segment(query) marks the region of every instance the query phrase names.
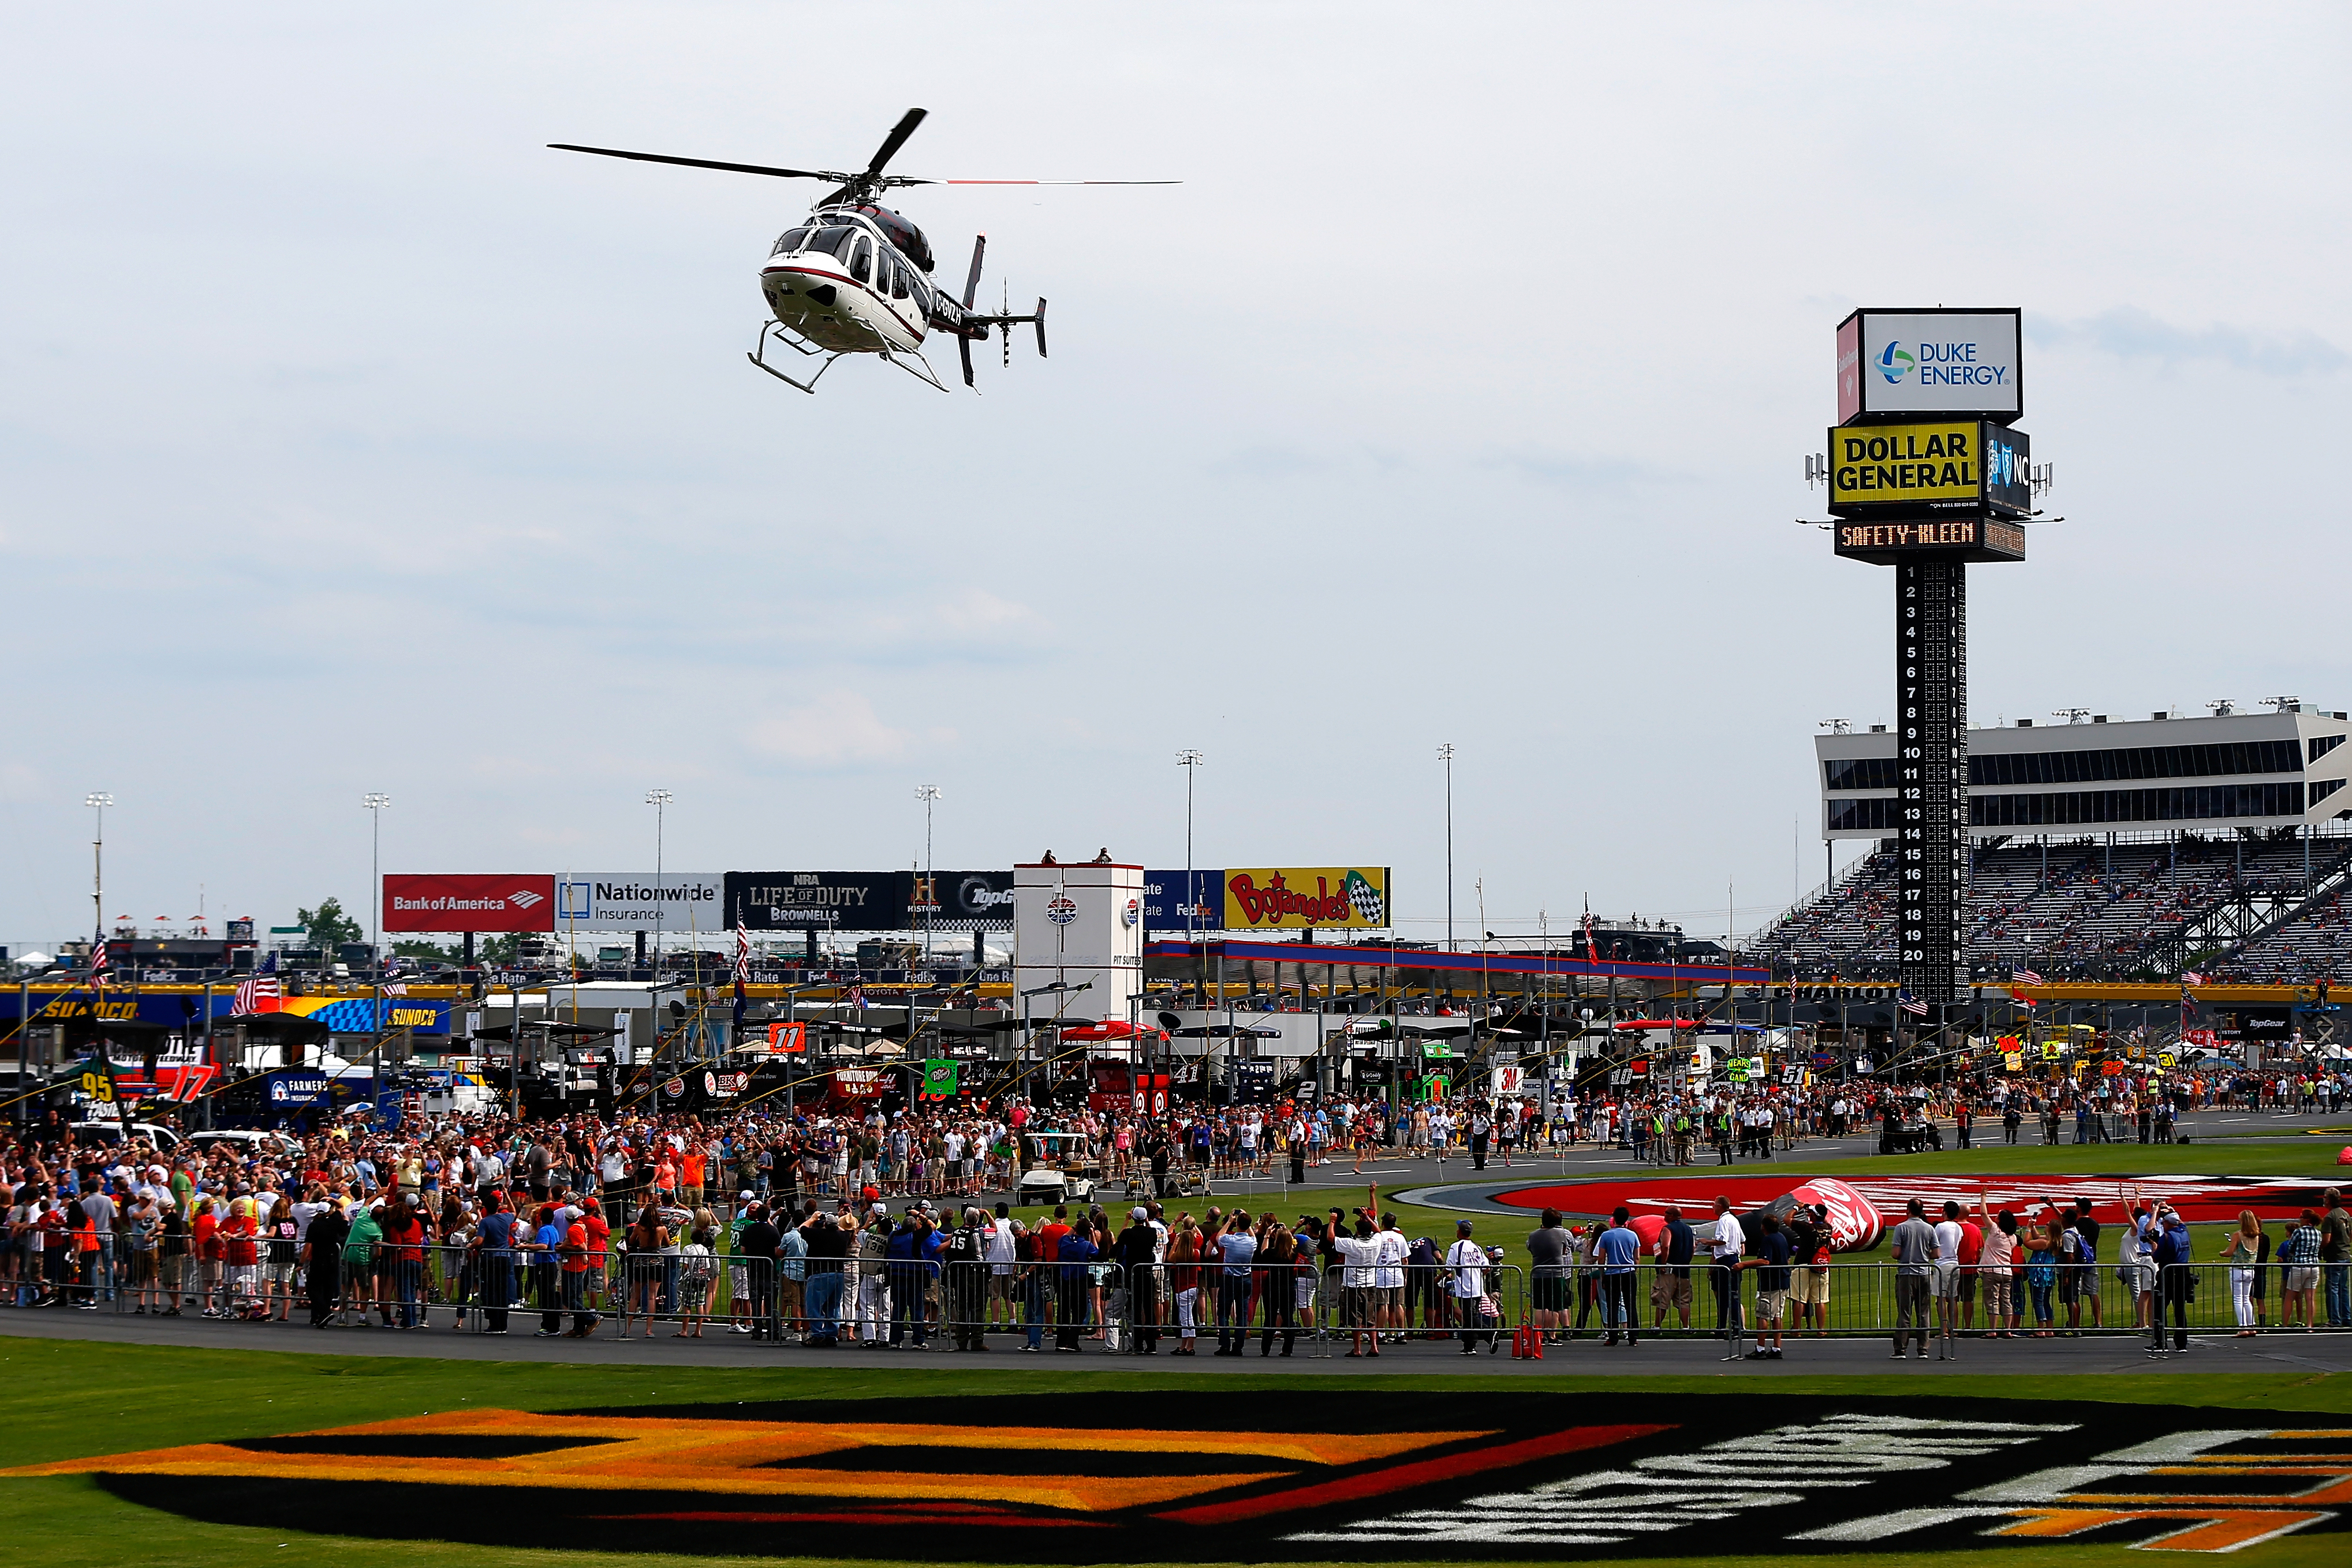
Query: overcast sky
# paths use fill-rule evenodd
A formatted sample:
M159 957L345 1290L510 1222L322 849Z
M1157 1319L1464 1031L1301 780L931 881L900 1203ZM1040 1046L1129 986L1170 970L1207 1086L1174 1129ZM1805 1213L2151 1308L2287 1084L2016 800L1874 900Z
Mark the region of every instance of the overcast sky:
M1404 935L1444 934L1443 742L1453 742L1457 927L1520 933L1582 909L1752 926L1822 875L1810 742L1820 719L1884 720L1891 704L1891 572L1832 559L1801 468L1832 416L1832 329L1855 304L2022 306L2027 428L2061 482L2026 563L1972 573L1974 710L2011 720L2080 704L2122 716L2284 693L2350 707L2341 541L2352 341L2347 276L2347 23L2342 7L2038 6L813 5L12 7L0 68L0 595L11 716L0 752L0 941L45 947L90 927L89 791L109 790L107 915L289 918L323 894L367 903L369 790L385 791L388 870L650 869L654 787L672 789L665 860L679 869L874 868L921 856L920 783L940 784L937 863L980 869L1057 853L1182 863L1184 746L1200 748L1199 864L1393 864ZM913 190L902 203L959 280L975 230L989 234L987 296L1051 297L1051 360L982 351L981 395L943 395L875 361L844 362L809 398L749 368L765 248L816 192L804 184L545 152L559 140L752 163L856 167L908 104L932 111L895 166L931 177L1181 178L1173 189Z

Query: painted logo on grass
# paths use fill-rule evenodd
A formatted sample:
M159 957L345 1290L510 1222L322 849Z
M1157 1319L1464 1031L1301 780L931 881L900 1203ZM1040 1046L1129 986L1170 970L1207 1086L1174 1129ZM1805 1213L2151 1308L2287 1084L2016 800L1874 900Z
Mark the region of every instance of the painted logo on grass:
M934 1561L1115 1562L1572 1560L1712 1552L1735 1530L1743 1551L1806 1555L2080 1542L2225 1552L2297 1531L2342 1531L2352 1478L2346 1432L2270 1415L2220 1427L2207 1412L2127 1405L2068 1406L1938 1397L1936 1403L1775 1394L1639 1393L1612 1404L1639 1420L1576 1424L1553 1393L1422 1393L1403 1403L1301 1387L1278 1395L1276 1423L1248 1417L1249 1401L1218 1402L1235 1419L1202 1420L1196 1391L902 1399L550 1413L485 1409L24 1467L6 1476L91 1475L125 1500L219 1522L495 1545Z
M2323 1185L2307 1180L2184 1175L2130 1177L2069 1175L1856 1175L1809 1184L1800 1173L1710 1174L1661 1174L1469 1190L1490 1195L1475 1204L1447 1202L1448 1188L1425 1193L1435 1206L1538 1210L1550 1206L1578 1215L1606 1215L1622 1204L1638 1215L1659 1215L1671 1204L1693 1220L1711 1215L1713 1197L1726 1194L1743 1214L1805 1185L1832 1186L1874 1209L1886 1226L1900 1222L1909 1199L1919 1198L1933 1215L1948 1200L1958 1201L1972 1219L1980 1196L1996 1212L2006 1206L2021 1214L2037 1211L2045 1198L2060 1205L2088 1201L2096 1218L2111 1222L2123 1217L2132 1199L2169 1201L2189 1223L2229 1222L2246 1208L2269 1220L2293 1220L2306 1207L2325 1208Z

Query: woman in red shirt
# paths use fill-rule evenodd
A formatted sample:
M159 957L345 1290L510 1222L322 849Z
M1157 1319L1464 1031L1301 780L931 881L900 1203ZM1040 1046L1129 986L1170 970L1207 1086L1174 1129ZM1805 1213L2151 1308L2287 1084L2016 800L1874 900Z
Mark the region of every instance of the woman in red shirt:
M199 1270L201 1298L204 1302L202 1317L218 1318L226 1315L218 1300L221 1285L223 1248L220 1234L221 1221L214 1200L199 1196L195 1201L195 1215L191 1226L191 1243Z

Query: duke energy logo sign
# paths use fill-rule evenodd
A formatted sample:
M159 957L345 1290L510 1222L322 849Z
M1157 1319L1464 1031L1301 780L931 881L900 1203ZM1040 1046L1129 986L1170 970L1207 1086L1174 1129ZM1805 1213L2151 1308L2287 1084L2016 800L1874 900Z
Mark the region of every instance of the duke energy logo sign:
M1920 413L1979 415L2004 422L2022 413L2018 311L1965 311L1938 310L1923 311L1858 311L1838 329L1839 423L1866 415Z

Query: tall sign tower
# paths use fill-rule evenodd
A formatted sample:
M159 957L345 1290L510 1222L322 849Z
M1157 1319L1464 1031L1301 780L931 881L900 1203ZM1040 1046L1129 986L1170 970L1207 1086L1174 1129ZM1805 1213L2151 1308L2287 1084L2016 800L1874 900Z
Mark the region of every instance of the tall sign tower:
M1856 310L1837 329L1838 424L1829 430L1825 465L1837 555L1895 567L1899 973L1903 988L1939 1021L1968 994L1970 849L1968 736L1967 564L2023 560L2032 490L2028 437L2012 426L2022 412L2018 310Z

